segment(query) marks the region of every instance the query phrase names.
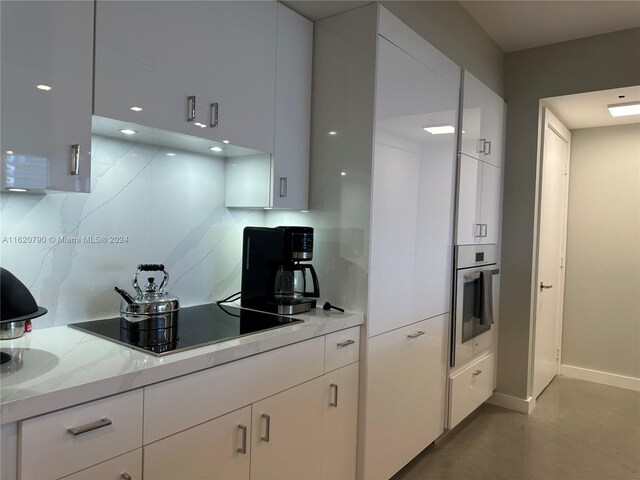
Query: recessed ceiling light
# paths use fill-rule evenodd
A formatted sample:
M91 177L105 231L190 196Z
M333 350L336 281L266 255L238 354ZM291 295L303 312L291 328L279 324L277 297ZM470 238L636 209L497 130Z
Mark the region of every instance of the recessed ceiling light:
M337 132L335 131L329 131L328 134L331 135L337 135Z
M52 89L52 87L48 85L42 84L40 84L36 86L36 88L44 91L48 91Z
M166 156L176 156L176 154L172 152L168 152L167 151Z
M131 109L130 110L137 112L139 112L143 110L141 107L133 106L129 108Z
M444 134L454 133L455 132L455 128L453 126L449 125L445 125L441 126L425 127L422 129L433 135Z
M6 154L11 155L13 155L14 152L12 150L8 150L7 149Z
M226 140L221 141L225 144L229 144L230 142L230 141L225 139Z
M199 127L203 125L202 123L198 122L194 122L193 124L194 126L198 126Z
M310 211L308 210L302 210L299 212L303 213L307 213Z
M341 174L341 176L346 176L346 172L343 171L339 174Z
M29 191L28 189L20 188L8 188L8 191L15 192L25 192Z
M127 135L133 135L139 132L136 131L131 129L120 129L119 131L124 134Z
M220 147L216 146L212 147L210 147L210 151L211 150L215 152L220 152L224 150Z
M640 115L640 102L630 102L628 103L624 103L608 105L608 109L613 117L627 116L632 115Z

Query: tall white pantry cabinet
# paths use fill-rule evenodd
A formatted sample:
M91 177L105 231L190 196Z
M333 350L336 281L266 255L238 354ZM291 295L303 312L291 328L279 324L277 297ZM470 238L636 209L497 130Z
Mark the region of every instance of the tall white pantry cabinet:
M331 195L332 179L344 173L344 182L351 182L349 203L339 205L342 218L371 218L362 236L368 253L368 287L367 323L361 351L361 399L359 421L358 478L389 478L444 432L447 337L450 303L456 151L460 72L458 67L380 5L369 5L316 23L314 42L313 156L312 177L316 183L328 186L324 191L312 184L311 207L330 211L336 204L336 195ZM426 128L447 126L445 134L434 134Z

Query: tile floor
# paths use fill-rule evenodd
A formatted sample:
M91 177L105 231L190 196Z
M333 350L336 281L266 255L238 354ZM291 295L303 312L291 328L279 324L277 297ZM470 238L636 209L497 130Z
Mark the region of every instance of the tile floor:
M528 416L489 405L483 405L455 431L438 443L427 448L395 476L392 480L437 479L462 480L468 479L489 480L578 480L627 480L640 479L640 392L622 389L564 377L556 377L538 399L534 412Z

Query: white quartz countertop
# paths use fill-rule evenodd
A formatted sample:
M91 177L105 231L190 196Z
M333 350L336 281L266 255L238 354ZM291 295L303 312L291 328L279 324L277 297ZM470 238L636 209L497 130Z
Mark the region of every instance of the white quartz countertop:
M137 388L229 362L291 344L362 324L365 318L362 313L325 311L319 308L298 316L303 322L245 336L160 357L152 355L64 326L35 330L18 339L0 341L0 350L21 357L21 362L10 362L1 366L0 381L0 419L2 424L8 423Z

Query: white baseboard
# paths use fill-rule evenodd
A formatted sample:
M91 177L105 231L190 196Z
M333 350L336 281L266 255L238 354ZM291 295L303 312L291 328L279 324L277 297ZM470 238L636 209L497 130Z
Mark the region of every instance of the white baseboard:
M535 398L531 397L524 399L499 393L494 393L486 402L493 405L525 414L530 414L535 407L536 402Z
M593 382L637 391L640 391L640 378L626 376L605 372L568 365L562 364L560 367L560 374L569 377Z

